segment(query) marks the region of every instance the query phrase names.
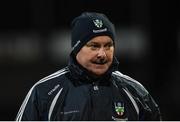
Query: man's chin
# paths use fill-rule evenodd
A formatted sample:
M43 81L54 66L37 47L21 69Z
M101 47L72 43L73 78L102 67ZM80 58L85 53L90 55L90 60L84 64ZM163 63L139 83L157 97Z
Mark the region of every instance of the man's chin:
M104 74L107 70L103 69L95 69L97 70L93 70L92 73L98 76L100 76Z

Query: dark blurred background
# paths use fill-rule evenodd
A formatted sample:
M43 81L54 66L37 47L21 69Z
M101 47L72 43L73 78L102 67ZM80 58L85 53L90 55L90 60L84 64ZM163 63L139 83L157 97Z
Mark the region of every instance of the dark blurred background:
M105 13L115 25L117 32L117 38L116 53L117 57L120 62L120 66L119 70L123 73L128 75L142 83L148 90L160 107L163 120L179 120L180 100L180 33L180 2L177 0L162 1L154 0L119 0L115 1L111 0L73 0L19 0L9 1L0 1L0 79L1 83L0 88L0 120L14 120L20 106L29 90L35 82L48 75L66 66L68 60L68 56L70 52L70 24L72 19L80 14L84 11L93 11Z

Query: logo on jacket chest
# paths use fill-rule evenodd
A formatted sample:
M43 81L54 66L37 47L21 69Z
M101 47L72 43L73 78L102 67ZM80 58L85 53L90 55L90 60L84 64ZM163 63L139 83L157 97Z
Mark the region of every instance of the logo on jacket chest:
M118 116L123 116L124 114L124 108L125 110L124 105L124 103L122 102L116 102L118 103L114 103L115 111Z
M125 115L125 106L123 102L114 102L114 110L116 114L115 116L112 116L112 119L117 121L128 120L128 119Z

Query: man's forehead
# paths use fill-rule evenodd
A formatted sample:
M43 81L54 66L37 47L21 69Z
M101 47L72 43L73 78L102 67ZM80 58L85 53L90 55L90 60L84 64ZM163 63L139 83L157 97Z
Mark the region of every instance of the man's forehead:
M106 36L97 36L99 37L95 37L93 38L89 41L86 43L113 43L113 41L110 37Z

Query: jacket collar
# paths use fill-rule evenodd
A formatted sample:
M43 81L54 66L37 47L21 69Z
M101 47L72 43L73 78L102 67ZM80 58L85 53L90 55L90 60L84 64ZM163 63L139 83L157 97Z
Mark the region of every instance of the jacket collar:
M99 77L98 77L95 75L91 73L86 69L79 64L76 60L74 56L71 53L69 62L68 66L70 71L70 76L75 83L76 84L87 84L91 83L95 82L93 83L99 83L97 84L101 83L104 84L109 83L106 81L109 81L112 72L118 69L118 65L119 63L116 58L117 57L114 57L113 62L108 71L103 75Z

